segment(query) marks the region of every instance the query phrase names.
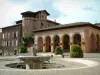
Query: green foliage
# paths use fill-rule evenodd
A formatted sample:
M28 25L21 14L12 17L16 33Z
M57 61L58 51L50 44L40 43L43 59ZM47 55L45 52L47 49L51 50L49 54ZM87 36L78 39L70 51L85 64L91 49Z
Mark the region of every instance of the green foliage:
M25 42L31 41L34 42L34 38L31 36L24 36L26 37L22 37L22 40Z
M76 44L72 45L71 44L70 56L72 58L82 58L83 57L83 53L81 47L78 45L74 45Z
M27 53L27 47L21 46L20 47L20 53Z
M29 42L34 43L34 38L31 36L24 36L23 38L22 36L22 41L24 46L28 46Z
M19 48L21 53L27 53L27 47L30 45L34 43L34 38L31 36L24 36L26 37L22 37L22 39L20 43L19 44Z
M63 52L63 49L59 46L58 45L55 49L55 53L56 55L61 54L62 56Z
M19 47L22 46L23 46L23 42L19 42Z

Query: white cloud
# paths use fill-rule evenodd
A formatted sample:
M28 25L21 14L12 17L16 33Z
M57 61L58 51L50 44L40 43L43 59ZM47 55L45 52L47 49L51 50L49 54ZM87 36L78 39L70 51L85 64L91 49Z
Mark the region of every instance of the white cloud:
M77 22L79 20L73 19L67 17L69 16L61 14L56 20L58 22L62 24L70 23L75 22Z
M14 5L7 2L9 1L3 0L5 1L0 1L1 5L0 3L0 27L4 27L10 25L12 24L10 23L14 23L15 20L20 19L20 17L17 17L21 15L19 14L25 10L24 7L25 6L19 5Z

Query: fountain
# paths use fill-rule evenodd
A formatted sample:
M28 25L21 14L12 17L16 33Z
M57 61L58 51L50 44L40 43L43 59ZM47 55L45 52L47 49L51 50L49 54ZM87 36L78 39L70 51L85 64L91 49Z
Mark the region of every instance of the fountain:
M24 62L26 65L26 69L42 69L43 68L43 64L45 61L49 61L50 57L51 56L37 56L37 46L35 45L33 45L33 55L29 56L18 56L19 59L23 61L24 61Z

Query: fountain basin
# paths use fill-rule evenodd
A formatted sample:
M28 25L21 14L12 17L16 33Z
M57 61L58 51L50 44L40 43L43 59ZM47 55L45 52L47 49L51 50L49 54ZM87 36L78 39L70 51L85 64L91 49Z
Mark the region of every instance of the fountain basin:
M49 61L50 57L51 56L18 56L19 59L23 61L24 61L24 62L26 65L26 69L42 69L43 68L43 64L45 61Z

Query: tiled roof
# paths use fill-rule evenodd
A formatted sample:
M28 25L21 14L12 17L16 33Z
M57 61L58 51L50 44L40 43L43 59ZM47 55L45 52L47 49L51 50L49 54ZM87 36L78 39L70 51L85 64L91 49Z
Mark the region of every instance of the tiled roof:
M78 25L88 24L92 24L88 22L73 22L75 23L63 24L69 26L75 25L73 26Z
M100 25L100 23L95 23L95 25Z
M1 28L0 29L3 29L13 27L21 25L22 24L17 24L13 25Z
M45 12L46 12L48 16L49 15L51 15L45 10L41 10L34 13Z
M41 10L36 12L28 11L21 13L21 15L29 14L32 15L36 15L38 13L42 12L46 12L48 16L49 15L51 15L45 10Z
M46 31L59 29L68 28L78 27L85 26L90 26L100 29L100 27L99 27L88 22L74 22L76 23L71 23L67 24L59 25L52 27L45 28L33 31L35 32Z
M18 24L22 23L22 20L18 20L17 22L16 20L16 24Z
M30 14L28 13L33 14L35 13L31 11L27 11L20 14Z

